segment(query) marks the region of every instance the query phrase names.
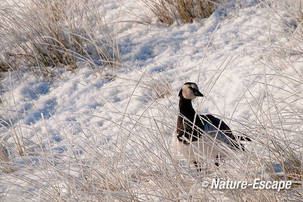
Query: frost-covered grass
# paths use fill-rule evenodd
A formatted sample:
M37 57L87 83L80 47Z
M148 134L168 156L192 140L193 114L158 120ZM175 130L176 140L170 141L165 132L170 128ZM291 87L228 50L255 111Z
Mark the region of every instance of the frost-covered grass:
M0 129L1 136L0 149L0 199L6 201L147 201L281 201L300 200L302 196L303 157L302 126L303 73L301 67L301 23L298 17L296 7L280 4L250 1L240 7L232 7L211 16L202 22L168 27L153 25L144 26L125 19L127 15L118 14L133 9L135 1L124 1L118 2L109 0L100 2L94 0L96 12L104 12L104 20L116 19L108 22L109 27L116 26L122 65L126 68L117 69L114 75L106 77L85 63L77 60L78 68L73 71L61 71L60 79L54 78L50 81L33 76L30 70L6 72L1 80ZM246 152L238 152L230 151L230 159L225 161L218 169L214 165L213 160L207 159L201 172L196 172L195 167L187 162L172 146L178 112L178 91L185 81L196 81L206 98L194 100L194 107L200 113L214 113L228 123L235 134L245 134L252 139L252 143L246 143ZM291 189L278 192L271 190L214 190L203 187L203 181L210 181L217 178L252 182L256 178L267 180L293 180L294 184ZM7 50L16 50L11 41L7 41ZM93 39L95 43L103 42L102 37ZM96 24L94 16L89 23ZM96 25L96 32L103 31ZM88 61L95 61L97 57L93 57ZM101 63L98 68L104 67Z
M61 1L35 0L30 0L26 1L3 1L4 6L0 9L0 17L2 25L0 28L1 41L8 46L1 50L2 56L0 59L0 65L2 70L16 70L25 69L44 74L46 77L54 76L51 67L61 68L69 70L74 70L85 63L94 68L99 68L106 65L115 67L119 66L120 59L118 49L113 32L110 27L105 24L104 19L104 15L97 7L100 1L77 1L65 0Z

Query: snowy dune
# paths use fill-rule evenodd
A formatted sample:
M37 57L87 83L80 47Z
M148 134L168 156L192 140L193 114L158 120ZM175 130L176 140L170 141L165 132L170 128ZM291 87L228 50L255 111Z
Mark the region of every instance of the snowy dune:
M98 3L95 8L105 13L105 20L113 29L119 45L122 66L110 71L107 77L85 64L73 72L66 71L57 79L46 80L38 77L29 72L7 72L1 80L0 129L2 144L9 160L1 166L0 181L0 200L11 201L65 200L69 201L132 200L211 200L215 201L236 200L239 196L253 201L253 192L240 193L215 191L201 188L199 178L208 179L226 173L225 178L231 177L235 180L246 180L258 175L267 169L268 163L261 161L271 152L263 145L269 137L275 137L282 142L295 140L295 145L289 145L302 161L302 104L303 76L301 55L291 55L290 47L295 48L296 41L292 37L295 28L290 26L296 19L279 8L255 1L246 1L241 4L231 3L215 11L209 18L189 24L165 26L152 18L150 24L142 24L135 21L145 21L147 10L142 9L142 4L137 1L106 1ZM224 119L235 133L245 133L257 141L247 144L248 154L240 154L236 162L210 174L199 174L169 145L176 128L175 124L178 112L178 91L185 81L195 81L205 97L194 101L194 108L200 113L212 113ZM266 193L268 198L274 199L274 193ZM302 194L302 186L293 190ZM269 128L260 130L262 123ZM22 156L18 150L18 143L22 149Z

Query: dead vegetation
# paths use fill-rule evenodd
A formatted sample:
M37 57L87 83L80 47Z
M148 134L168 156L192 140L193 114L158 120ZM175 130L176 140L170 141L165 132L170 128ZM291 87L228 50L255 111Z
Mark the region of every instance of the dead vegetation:
M10 47L6 48L2 53L5 59L0 65L2 71L21 69L28 69L34 72L41 72L45 75L51 75L51 67L62 68L69 70L73 70L78 68L78 64L84 62L94 68L99 68L103 66L115 67L119 66L120 58L118 49L116 43L107 26L102 18L102 14L94 8L95 1L79 1L65 0L61 1L35 0L31 0L23 4L19 2L9 6L0 9L0 17L2 25L0 28L0 34L5 40L9 42ZM102 33L96 34L97 30L105 30Z
M223 0L148 0L143 2L148 9L157 17L160 22L170 25L174 23L180 24L185 23L192 23L196 19L201 19L209 17L215 10L219 4Z

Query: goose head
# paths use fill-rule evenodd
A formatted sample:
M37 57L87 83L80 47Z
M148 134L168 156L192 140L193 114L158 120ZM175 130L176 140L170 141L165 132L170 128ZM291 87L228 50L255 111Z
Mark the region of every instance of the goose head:
M184 84L179 92L179 97L180 97L190 100L195 99L197 97L203 97L203 94L200 92L198 87L196 83L191 82L188 82L184 83Z

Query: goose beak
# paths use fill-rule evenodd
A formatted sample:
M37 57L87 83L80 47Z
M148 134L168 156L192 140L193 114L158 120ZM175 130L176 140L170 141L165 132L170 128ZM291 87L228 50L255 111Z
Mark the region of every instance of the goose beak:
M195 92L194 90L194 94L195 96L204 97L204 96L200 91L196 90Z

